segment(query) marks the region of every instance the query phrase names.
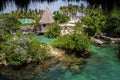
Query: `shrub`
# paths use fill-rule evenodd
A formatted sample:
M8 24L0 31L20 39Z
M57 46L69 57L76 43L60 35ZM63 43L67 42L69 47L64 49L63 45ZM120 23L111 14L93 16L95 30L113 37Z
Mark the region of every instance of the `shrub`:
M105 24L107 24L105 28L104 27L104 31L109 33L112 32L116 32L120 33L120 10L115 8L114 8L110 14L110 15L107 16L106 21L107 23Z
M46 36L50 38L55 38L60 35L61 31L61 29L59 25L55 23L56 24L53 24L47 25L47 30L49 30L45 33L45 37Z
M47 50L46 46L41 44L42 43L36 42L33 38L29 38L31 37L20 35L22 36L17 37L19 36L13 37L11 38L4 43L1 48L2 48L2 53L5 53L5 60L7 61L8 65L15 66L23 65L24 64L28 62L42 62L46 59L47 55Z
M80 34L72 34L70 35L65 35L58 38L58 40L53 43L52 46L55 47L63 49L68 52L72 53L73 55L75 52L75 55L79 55L78 56L83 54L88 51L89 51L89 47L90 45L89 40L87 35L83 34L79 35Z
M10 30L20 28L18 27L22 24L14 17L9 17L2 19L0 22L1 26L0 24L0 28L5 30L10 31Z

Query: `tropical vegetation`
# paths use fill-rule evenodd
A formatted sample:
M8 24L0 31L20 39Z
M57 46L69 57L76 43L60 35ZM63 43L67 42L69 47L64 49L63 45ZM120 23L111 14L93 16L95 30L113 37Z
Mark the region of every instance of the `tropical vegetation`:
M31 62L42 62L47 58L48 48L46 45L39 42L31 36L27 35L23 35L23 34L15 30L18 29L19 31L18 23L19 25L19 21L16 18L12 17L7 17L9 18L2 19L0 22L1 23L0 28L0 63L5 64L3 65L15 66L19 66L24 65ZM13 31L15 32L10 32Z
M0 53L2 56L1 62L2 61L6 61L6 65L14 66L18 66L29 63L30 62L42 62L46 59L48 51L47 50L47 46L44 45L38 42L34 39L31 37L18 34L15 35L17 36L13 36L9 34L10 35L2 34L0 35L1 39L2 43L1 42L0 49Z
M24 10L22 10L18 11L20 10L16 11L12 11L10 15L11 16L13 16L19 19L27 18L34 19L37 17L39 17L40 18L42 14L43 11L41 10L36 10L38 9L32 10L30 9L26 11Z
M57 11L58 12L54 12L54 19L59 23L64 23L69 21L71 19L69 17Z
M60 7L60 12L63 14L70 16L76 16L77 12L79 12L84 13L85 11L85 7L82 3L80 6L76 5L69 4L68 6L64 6Z
M96 33L99 34L106 33L110 36L114 35L112 36L114 37L119 37L120 31L120 26L119 28L120 24L120 20L119 15L120 14L119 9L114 8L112 12L110 14L106 15L102 10L103 9L97 8L93 10L83 18L82 17L81 21L76 23L76 26L83 29L85 33L86 33L91 36L92 36Z
M80 23L84 25L82 25L84 28L85 33L87 33L91 36L92 36L96 33L101 34L102 32L102 30L105 26L106 22L105 21L105 17L102 10L100 9L95 9L93 10L87 15L83 18L81 22L83 23Z
M51 38L55 38L59 36L60 36L61 32L61 26L60 28L59 24L55 23L53 24L51 24L47 25L47 32L45 34L46 37Z
M0 20L0 29L3 29L8 31L9 32L11 30L20 28L21 22L20 24L20 20L19 22L18 19L14 17L7 17Z
M89 52L90 42L88 36L85 34L81 34L73 33L75 34L61 36L54 42L53 42L52 46L58 48L65 50L68 54L73 54L77 56L77 57L81 56L86 53Z

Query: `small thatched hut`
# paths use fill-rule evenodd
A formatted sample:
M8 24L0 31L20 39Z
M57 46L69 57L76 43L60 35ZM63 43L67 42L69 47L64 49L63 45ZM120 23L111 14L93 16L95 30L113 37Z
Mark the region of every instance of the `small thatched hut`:
M42 33L46 32L47 30L46 25L49 24L56 22L55 21L51 13L50 12L49 8L46 8L44 12L43 13L42 17L40 21L40 29Z

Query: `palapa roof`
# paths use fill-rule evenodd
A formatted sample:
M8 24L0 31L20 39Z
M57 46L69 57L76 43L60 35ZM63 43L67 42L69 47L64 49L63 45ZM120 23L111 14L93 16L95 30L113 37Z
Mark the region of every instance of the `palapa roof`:
M49 8L46 8L44 12L40 21L40 24L48 24L56 22L55 21L53 17L50 12Z

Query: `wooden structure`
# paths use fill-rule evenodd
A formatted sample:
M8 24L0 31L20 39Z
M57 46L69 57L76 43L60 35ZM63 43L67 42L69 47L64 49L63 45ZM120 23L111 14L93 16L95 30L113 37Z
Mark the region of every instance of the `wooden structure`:
M99 39L98 39L92 37L91 40L95 42L96 44L101 45L105 43L101 40Z
M51 24L55 22L55 21L51 13L50 12L49 8L46 8L44 12L43 13L42 17L39 23L40 23L39 30L37 30L37 33L43 33L47 31L47 27L46 26L47 24Z

